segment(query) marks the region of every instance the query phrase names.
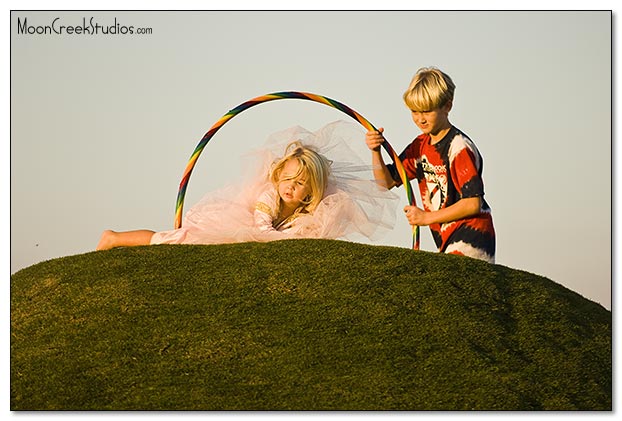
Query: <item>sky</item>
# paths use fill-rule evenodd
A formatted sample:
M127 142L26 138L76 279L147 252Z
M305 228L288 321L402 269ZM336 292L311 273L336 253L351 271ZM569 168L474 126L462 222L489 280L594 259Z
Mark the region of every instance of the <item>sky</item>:
M611 13L607 11L288 11L136 12L27 11L11 13L11 221L11 273L43 260L92 251L103 229L172 229L176 194L187 160L204 133L228 110L250 98L277 91L303 91L328 96L350 106L380 128L395 150L401 150L419 133L400 97L418 68L435 65L451 75L457 87L450 120L474 140L484 158L485 198L492 208L497 236L497 263L545 276L611 309L611 41ZM334 120L351 118L328 106L300 100L283 100L259 105L230 120L214 137L196 164L185 201L186 210L204 194L238 177L240 155L262 144L269 134L298 124L313 131ZM117 35L36 34L47 26L82 26L86 23L117 27ZM411 247L408 223L400 215L395 229L377 244ZM428 228L421 228L422 250L436 251ZM362 140L357 150L366 158L370 156ZM135 35L119 33L133 26ZM19 25L34 33L19 33Z
M176 194L187 160L203 135L226 111L251 98L277 91L303 91L324 95L349 105L378 127L384 127L387 140L400 151L419 133L400 97L418 68L435 65L451 75L458 88L449 120L472 138L484 157L485 198L492 208L497 237L497 264L542 275L610 309L612 302L612 241L619 242L619 228L612 224L614 190L619 193L619 170L612 171L613 154L619 160L619 133L612 133L612 40L612 5L596 1L587 6L603 11L503 11L484 1L480 11L419 10L327 11L213 11L209 12L85 11L13 11L4 35L10 58L4 68L10 113L4 113L9 142L3 142L3 196L10 198L6 223L10 274L44 260L93 251L103 229L127 230L141 228L164 230L173 228ZM213 138L197 162L185 200L186 210L205 193L238 178L240 155L262 144L269 134L297 124L312 130L339 119L354 121L341 112L319 104L294 99L260 104L229 121ZM34 29L51 25L78 26L88 23L145 29L144 33L89 36L78 34L18 34L18 18ZM377 244L410 248L410 228L399 216L395 229ZM428 227L421 230L422 250L435 251ZM363 156L369 156L362 140L357 150ZM14 3L12 10L26 8L26 3ZM399 191L403 206L407 203L403 190Z

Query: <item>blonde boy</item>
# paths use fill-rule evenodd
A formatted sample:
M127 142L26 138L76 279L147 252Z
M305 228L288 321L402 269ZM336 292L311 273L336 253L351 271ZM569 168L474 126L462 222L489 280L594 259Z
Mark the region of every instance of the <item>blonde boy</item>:
M484 187L482 178L483 160L477 148L468 136L451 124L448 117L453 105L455 85L449 76L436 67L418 69L403 97L405 103L411 111L413 121L422 132L400 155L409 179L417 179L423 202L423 209L413 206L405 206L404 211L410 225L429 226L439 252L464 255L494 263L495 255L495 232L490 208L484 199ZM393 164L385 165L379 148L384 140L382 133L384 129L367 132L366 143L371 151L375 178L381 184L389 188L401 185L401 180Z

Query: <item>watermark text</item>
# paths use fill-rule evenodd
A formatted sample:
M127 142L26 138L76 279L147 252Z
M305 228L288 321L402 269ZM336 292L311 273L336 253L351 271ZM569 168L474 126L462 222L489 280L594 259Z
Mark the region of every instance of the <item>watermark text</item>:
M120 23L115 16L114 21L107 24L101 23L93 17L88 18L83 17L80 23L76 24L67 24L59 17L54 18L49 24L43 25L35 25L28 21L27 17L22 18L17 17L17 34L22 35L119 35L152 35L153 29L149 27L140 27Z

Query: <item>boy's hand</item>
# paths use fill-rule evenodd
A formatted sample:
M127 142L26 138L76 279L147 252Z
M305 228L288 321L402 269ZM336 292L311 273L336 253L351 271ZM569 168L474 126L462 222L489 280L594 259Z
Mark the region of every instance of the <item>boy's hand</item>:
M369 149L376 152L380 150L381 145L384 141L382 134L385 128L380 128L376 131L368 131L366 134L366 143Z
M430 224L426 220L429 213L415 206L408 206L408 205L404 207L405 214L408 221L411 226L425 226Z

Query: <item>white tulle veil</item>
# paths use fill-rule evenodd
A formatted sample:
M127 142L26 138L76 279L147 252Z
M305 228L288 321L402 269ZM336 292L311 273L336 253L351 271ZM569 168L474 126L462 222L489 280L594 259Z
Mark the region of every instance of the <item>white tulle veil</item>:
M364 145L364 130L359 126L345 121L335 121L314 132L299 126L280 131L269 136L263 147L245 154L242 159L243 176L241 181L209 193L187 212L181 229L157 233L152 243L219 243L247 241L268 241L286 238L308 237L313 238L336 238L354 241L377 240L393 227L398 199L397 195L377 185L373 179L372 167L355 152L355 144ZM300 217L296 223L297 229L291 233L260 233L253 229L252 214L258 194L271 186L268 177L272 164L282 157L287 146L292 140L297 140L321 154L331 161L329 181L324 198L313 213Z

